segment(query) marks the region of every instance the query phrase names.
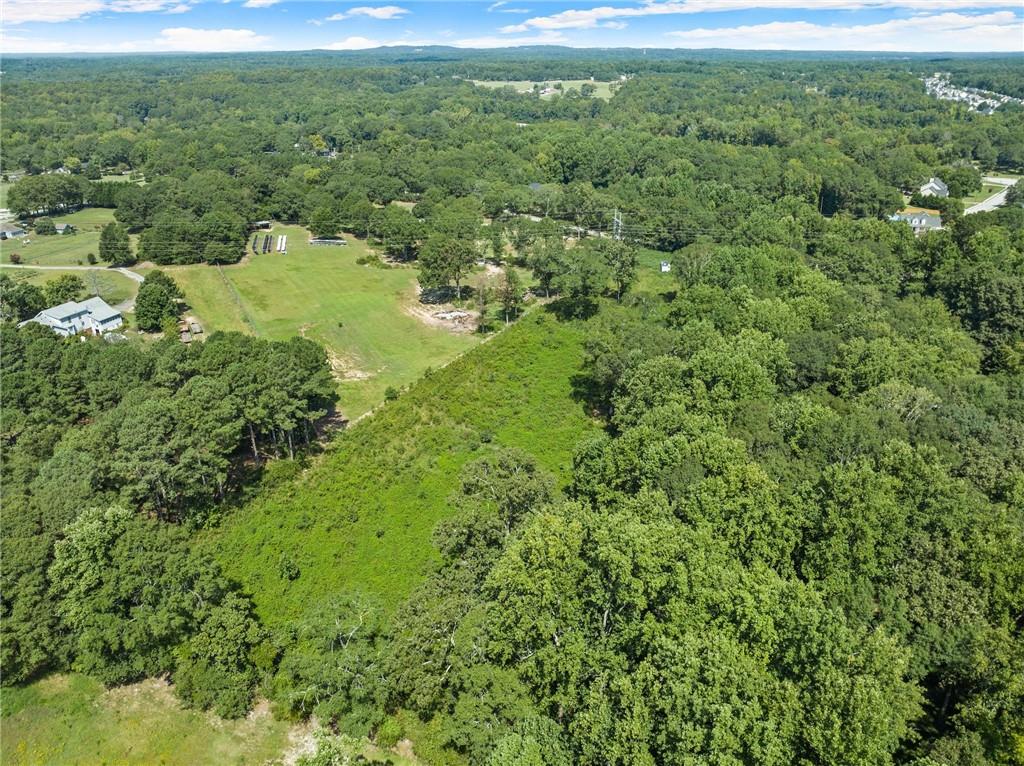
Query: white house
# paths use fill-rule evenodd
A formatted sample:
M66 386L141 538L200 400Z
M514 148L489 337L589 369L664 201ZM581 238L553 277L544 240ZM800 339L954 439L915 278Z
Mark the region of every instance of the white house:
M944 198L949 196L949 190L947 185L940 179L936 177L932 177L926 183L921 186L919 191L922 196L935 196Z
M893 215L888 219L894 222L905 222L911 226L915 234L920 234L924 232L940 229L942 229L941 216L936 214L923 211L905 211Z
M31 322L49 327L60 335L65 337L84 332L97 335L120 328L123 324L122 315L97 295L80 302L71 301L41 311L34 317L19 324L19 327Z
M0 239L11 239L24 236L27 234L26 230L18 226L14 226L0 229Z

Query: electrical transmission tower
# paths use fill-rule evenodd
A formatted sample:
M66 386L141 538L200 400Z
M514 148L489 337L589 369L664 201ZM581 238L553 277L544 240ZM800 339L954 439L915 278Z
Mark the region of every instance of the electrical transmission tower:
M615 240L622 240L622 217L618 209L615 209L613 218L612 235Z

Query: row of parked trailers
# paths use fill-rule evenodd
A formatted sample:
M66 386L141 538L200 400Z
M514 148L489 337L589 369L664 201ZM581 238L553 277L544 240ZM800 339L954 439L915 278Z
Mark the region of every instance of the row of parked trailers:
M266 234L262 235L262 241L260 233L255 233L251 245L252 254L269 253L272 246L277 253L287 254L287 235L277 235L276 238L271 234Z

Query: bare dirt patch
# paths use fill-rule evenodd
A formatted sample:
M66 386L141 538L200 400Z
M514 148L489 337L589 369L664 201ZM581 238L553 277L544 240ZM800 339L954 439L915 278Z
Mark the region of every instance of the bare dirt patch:
M293 726L288 733L288 745L280 760L275 762L283 766L294 766L301 757L313 755L316 751L317 745L315 735L318 725L314 716L309 721Z
M405 313L426 325L454 333L466 334L475 332L478 312L456 308L450 304L426 306L418 301L411 303L406 303L403 307Z
M108 708L122 711L128 709L136 709L156 703L161 707L180 708L180 702L174 695L171 685L163 678L148 678L137 683L114 687L104 691L98 699L98 704Z
M353 357L346 355L341 355L330 349L326 349L327 354L333 377L340 382L347 382L363 380L370 378L375 374L358 368Z
M416 761L417 759L414 750L413 743L409 738L404 738L397 742L393 750L398 755L411 761Z
M324 347L326 352L333 377L340 382L348 382L365 380L376 374L359 368L357 361L353 356L340 354L328 347ZM298 334L305 339L309 330L314 326L310 323L305 323L298 328Z

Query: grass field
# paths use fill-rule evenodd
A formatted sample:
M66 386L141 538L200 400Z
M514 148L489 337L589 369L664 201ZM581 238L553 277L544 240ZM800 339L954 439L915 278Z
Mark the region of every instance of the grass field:
M116 305L134 297L137 293L139 284L117 272L112 270L39 270L6 268L0 263L0 274L4 274L16 280L26 280L30 283L41 286L63 274L72 274L81 278L85 284L88 295L98 295L111 305Z
M273 720L267 709L258 709L245 720L225 721L203 713L183 709L166 684L156 679L106 691L100 683L79 675L55 675L21 688L3 689L3 717L0 721L1 758L5 766L93 766L97 764L189 766L200 764L264 764L282 754L289 744L290 724Z
M613 95L612 86L615 83L604 81L576 80L519 81L473 80L474 84L483 87L496 89L509 86L522 93L529 93L536 84L542 88L561 83L563 93L573 89L580 90L583 84L589 83L595 87L594 97L608 100ZM556 93L540 96L544 98L553 98Z
M7 263L12 252L20 255L22 263L53 266L60 265L88 265L88 252L98 256L100 230L104 225L113 220L113 210L102 208L85 208L72 214L52 217L55 223L70 223L77 229L77 234L65 235L39 236L31 233L25 238L0 242L0 261ZM25 239L29 240L31 244L24 244Z
M1004 185L984 183L980 191L963 198L963 203L965 207L969 207L985 200L1004 189Z
M671 255L667 253L641 248L638 255L637 281L631 289L632 293L645 292L654 295L658 295L676 290L678 285L675 275L671 272L661 273L661 261L666 260L671 261Z
M194 313L209 330L236 330L278 340L300 335L322 343L328 349L339 383L341 410L349 417L359 416L381 401L387 387L401 387L414 381L429 366L437 367L480 342L480 335L454 333L447 329L429 325L411 313L422 309L415 296L416 270L412 268L381 268L356 264L356 259L368 253L366 245L351 238L346 247L318 247L307 244L308 234L299 227L277 227L272 234L288 234L288 256L274 253L251 256L247 262L218 269L206 266L164 267L181 286Z
M499 445L518 447L534 455L546 467L566 479L575 445L596 427L572 395L570 379L581 363L581 332L576 326L558 322L543 308L440 371L429 374L398 399L338 436L324 457L298 479L287 481L228 516L220 528L204 533L200 541L253 597L262 620L273 627L288 623L310 605L329 594L352 588L373 595L388 613L419 583L436 554L430 538L436 523L448 513L447 499L456 486L461 465ZM290 582L279 575L282 555L297 563L301 576Z

